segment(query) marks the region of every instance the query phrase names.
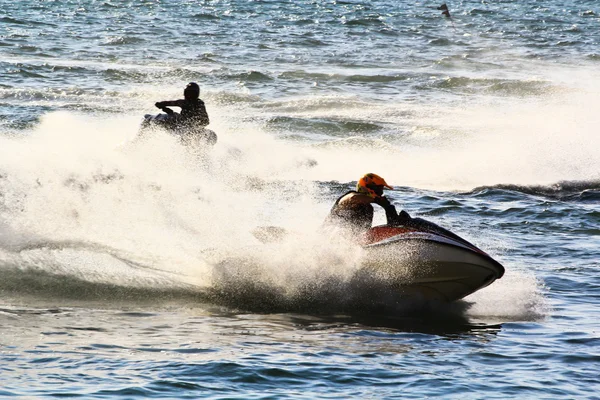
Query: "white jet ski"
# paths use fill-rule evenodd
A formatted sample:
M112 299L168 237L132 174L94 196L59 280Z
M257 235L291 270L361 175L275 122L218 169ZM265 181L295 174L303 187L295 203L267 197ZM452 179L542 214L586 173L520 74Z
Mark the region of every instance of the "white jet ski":
M459 300L489 285L504 275L504 267L481 249L447 230L420 218L411 218L407 225L395 226L379 226L369 229L361 238L361 244L366 251L363 266L359 272L361 276L392 283L404 295L421 299L448 302Z

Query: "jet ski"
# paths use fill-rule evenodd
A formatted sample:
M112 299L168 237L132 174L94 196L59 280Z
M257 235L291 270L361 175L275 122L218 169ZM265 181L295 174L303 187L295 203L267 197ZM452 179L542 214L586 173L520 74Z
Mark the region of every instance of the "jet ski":
M385 225L373 227L357 238L357 242L364 250L361 265L352 278L352 282L362 287L389 288L398 294L400 299L449 303L463 298L491 284L502 277L505 271L503 266L482 250L452 232L424 219L410 217L406 212L402 212L402 223L393 226ZM286 229L274 226L262 226L251 232L263 244L280 242L291 234Z
M217 141L217 136L215 132L202 126L194 126L182 121L180 114L166 107L162 108L164 112L156 115L150 114L145 114L140 129L140 136L142 137L148 134L151 130L161 129L179 138L185 145L193 145L206 147L215 145Z
M405 225L393 226L377 226L370 229L360 238L360 242L366 253L362 267L359 272L360 276L392 283L405 297L446 302L453 302L463 298L489 285L502 277L505 271L504 267L489 255L474 245L449 231L422 218L409 218Z

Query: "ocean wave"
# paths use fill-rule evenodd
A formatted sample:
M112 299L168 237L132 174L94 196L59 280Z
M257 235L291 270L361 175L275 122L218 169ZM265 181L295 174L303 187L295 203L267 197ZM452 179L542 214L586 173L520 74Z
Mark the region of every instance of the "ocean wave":
M298 26L302 26L313 25L318 23L315 19L311 18L309 18L299 17L299 18L292 21L292 24Z
M7 82L9 82L14 85L17 84L19 79L43 79L47 82L57 81L61 77L66 77L76 73L81 76L85 76L90 74L95 73L95 69L89 69L83 66L69 65L56 65L44 61L40 63L22 63L20 62L5 66L4 71L0 72L0 76L4 76Z
M191 18L195 20L206 21L217 21L221 20L221 16L214 14L203 12L202 12L192 16Z
M18 64L8 69L4 73L0 73L0 77L3 77L9 81L14 82L23 79L31 78L38 79L46 79L49 77L43 73L48 71L39 71L36 67L32 67L20 64Z
M220 91L210 95L211 102L224 105L244 103L256 103L263 104L259 96L251 94L245 93L226 91Z
M106 40L101 46L116 46L132 44L142 43L146 41L145 39L139 37L131 36L119 36L117 37L113 37Z
M0 17L0 23L12 24L16 25L39 26L50 27L54 27L58 26L56 24L39 21L35 20L23 19L18 19L10 17Z
M157 296L164 299L198 297L201 287L186 282L186 277L179 273L152 266L152 260L141 259L126 251L93 242L72 240L56 241L31 236L15 237L11 236L8 241L3 239L0 249L0 293L8 294L12 297L21 297L26 296L41 299L101 300L112 299L149 300Z
M266 109L278 113L310 112L321 111L360 109L368 107L369 104L360 100L353 96L322 96L317 97L307 97L298 99L288 100L272 101L267 103L261 102L259 105L261 109Z
M377 83L384 83L402 81L410 79L412 75L404 73L392 73L388 75L378 74L371 75L359 74L351 74L347 75L339 74L332 74L316 72L309 72L301 70L294 71L287 71L278 75L278 79L297 79L315 81L324 81L335 82L339 81L352 82Z
M385 26L385 23L379 16L375 15L376 16L367 17L352 19L345 19L341 22L347 26L353 26L376 27Z
M438 46L448 46L456 44L454 42L454 41L447 38L437 38L429 41L429 45Z
M321 142L314 144L314 148L325 149L333 149L337 150L342 149L358 149L362 151L391 151L395 148L385 140L378 138L369 138L361 136L352 136L338 139Z
M330 45L330 43L323 40L312 37L304 37L306 38L297 39L292 42L296 45L301 45L311 47L317 47L326 46Z
M490 9L486 9L474 8L466 11L467 15L474 16L483 16L492 15L498 12Z
M383 126L370 122L344 119L324 118L304 118L281 116L272 117L267 120L267 128L272 130L301 131L306 131L318 133L326 133L330 135L337 135L341 133L371 133L383 130Z
M581 46L584 42L580 40L559 40L552 44L554 46L561 47Z
M600 181L563 181L548 185L524 185L502 184L478 187L467 193L485 197L488 196L496 196L498 191L514 192L560 200L571 201L596 201L600 200Z
M13 100L25 100L29 101L34 100L74 100L86 95L90 95L83 89L77 88L59 89L48 87L36 89L6 88L0 89L0 99ZM48 111L52 108L39 104L33 105L25 103L20 105L11 105L15 109L23 107L26 108L29 106L42 108L44 111ZM111 95L107 91L106 95ZM89 97L85 99L89 101Z
M484 93L508 96L537 96L548 93L555 90L549 82L543 81L504 80L461 77L447 77L442 79L438 79L430 83L419 85L422 89L429 88L457 91L474 94L477 93Z
M168 77L171 78L177 78L186 81L194 81L198 79L199 71L192 66L187 67L178 67L171 70L164 70L162 69L148 76L150 80L161 79ZM218 74L220 70L215 70L214 73ZM203 58L200 60L209 61Z
M229 73L222 75L222 77L228 80L242 81L247 82L265 82L274 80L268 74L257 71L247 71L249 72L244 72L231 74Z
M157 287L150 285L131 285L106 282L95 282L68 274L54 274L50 272L33 269L27 271L20 268L0 268L0 293L15 299L32 298L43 301L50 299L69 301L91 301L100 300L107 304L119 301L152 302L161 301L190 301L199 302L206 301L207 297L196 287L173 286Z
M145 81L149 80L148 78L148 74L133 70L128 70L108 68L100 73L106 78L107 82L114 82L123 81L127 82L131 80Z

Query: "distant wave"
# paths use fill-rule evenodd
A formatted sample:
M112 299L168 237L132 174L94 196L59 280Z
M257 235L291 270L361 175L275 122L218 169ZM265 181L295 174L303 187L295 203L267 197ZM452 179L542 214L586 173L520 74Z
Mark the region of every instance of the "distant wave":
M379 150L392 150L393 146L381 139L377 138L368 138L358 135L353 135L355 136L346 137L335 140L331 140L315 144L314 147L322 149L357 149L378 151Z
M145 39L139 38L140 37L128 36L117 36L119 37L114 37L109 39L104 43L101 45L106 46L113 46L124 45L140 43L145 42Z
M217 21L221 19L222 18L218 15L206 13L199 13L192 16L192 19L204 21Z
M336 111L339 109L361 109L369 106L369 104L354 97L350 96L328 96L326 97L311 97L289 100L280 100L267 103L260 103L259 105L261 109L267 108L276 111L278 113L294 113L299 111L306 112L312 112L317 111L321 112L326 111Z
M401 73L396 73L388 75L376 74L372 75L358 74L347 75L337 74L331 74L311 72L299 70L295 71L287 71L279 74L278 78L285 79L294 79L326 81L341 81L375 83L383 83L400 81L404 81L410 78L412 75Z
M146 75L139 72L140 71L130 70L126 70L109 68L101 72L104 77L105 77L108 82L123 81L127 81L133 79L144 79Z
M14 68L7 73L0 74L0 76L13 81L25 78L45 79L49 78L41 72L50 72L48 71L38 71L36 67L31 67L25 66L21 64L16 64Z
M231 80L240 80L250 82L258 82L271 81L273 78L266 74L258 71L250 71L248 72L239 73L233 74L224 74L224 78Z
M490 15L494 13L494 11L487 9L473 8L475 9L467 10L467 15L475 16L482 15Z
M256 103L261 100L259 96L251 94L245 93L238 93L231 91L219 91L212 94L211 100L219 104L227 104L225 105L240 103Z
M562 181L551 185L524 185L502 184L478 187L472 190L469 194L491 194L490 192L496 190L513 191L531 195L541 196L561 200L588 201L596 201L600 200L600 181Z
M376 132L382 130L383 126L373 123L353 120L325 118L298 118L279 116L270 118L267 122L267 126L272 129L283 129L289 131L303 131L318 132L330 134L351 132L356 133L367 133Z
M383 26L385 25L384 21L377 16L374 16L370 17L354 19L347 20L343 22L345 25L352 26L363 26L367 27L378 26Z
M55 27L58 25L39 21L32 20L18 19L17 19L9 17L0 17L0 23L13 24L17 25L38 26L46 26Z
M513 80L491 79L485 79L462 77L449 77L443 79L420 85L419 87L424 88L449 89L461 91L469 93L478 93L482 92L492 94L518 96L532 96L547 93L551 90L552 85L544 81L529 81Z
M429 41L429 44L433 46L449 46L454 44L454 41L450 40L446 38L437 38Z
M55 79L72 74L77 74L81 76L88 76L92 74L96 74L97 70L75 65L60 65L47 63L45 60L40 60L40 63L30 63L20 62L14 63L10 70L4 73L0 73L0 77L6 78L12 85L19 82L19 80L32 78L37 79ZM39 92L43 92L49 89L46 87L40 87ZM19 88L14 91L22 94L25 91ZM41 56L39 53L37 56ZM33 90L28 91L33 92Z

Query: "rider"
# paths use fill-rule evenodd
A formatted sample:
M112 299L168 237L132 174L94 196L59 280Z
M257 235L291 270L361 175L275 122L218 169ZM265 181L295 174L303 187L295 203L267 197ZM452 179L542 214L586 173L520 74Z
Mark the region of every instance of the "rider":
M386 215L388 225L400 225L408 221L410 217L406 212L402 211L399 216L395 208L383 194L384 188L394 189L381 177L373 173L366 173L357 183L356 190L347 192L336 200L325 223L349 228L356 233L364 232L370 228L372 224L374 211L372 202L384 208Z
M197 83L191 82L184 88L184 99L169 101L164 101L155 103L156 107L161 109L170 115L174 114L173 110L166 108L170 106L176 106L181 108L181 112L177 118L176 122L186 124L198 125L203 127L209 125L209 118L203 101L199 97L200 93L200 89Z

